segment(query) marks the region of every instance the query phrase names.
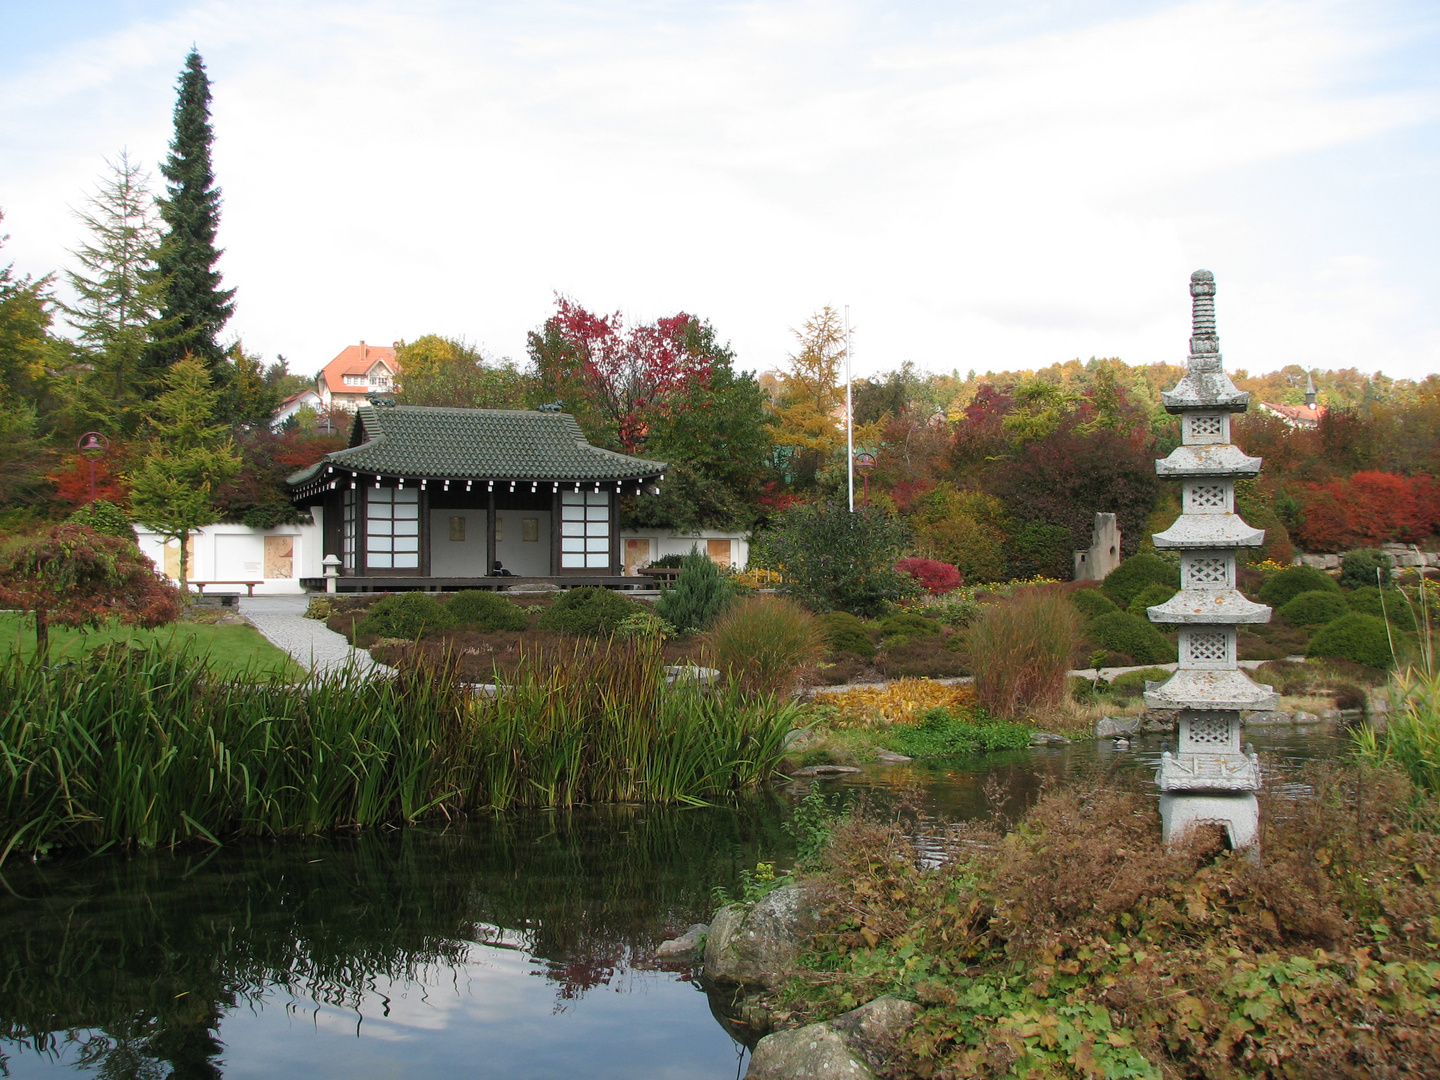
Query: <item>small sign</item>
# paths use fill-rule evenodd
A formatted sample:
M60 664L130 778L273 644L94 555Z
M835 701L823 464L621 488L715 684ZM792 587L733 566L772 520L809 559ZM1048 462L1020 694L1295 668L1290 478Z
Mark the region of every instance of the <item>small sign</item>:
M449 516L449 540L453 542L464 542L466 538L466 518L463 516Z

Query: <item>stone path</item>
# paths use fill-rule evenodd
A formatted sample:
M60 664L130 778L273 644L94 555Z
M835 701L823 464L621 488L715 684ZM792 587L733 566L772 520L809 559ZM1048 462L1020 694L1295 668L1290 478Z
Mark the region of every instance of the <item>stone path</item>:
M288 654L311 673L321 675L351 667L363 673L389 671L387 667L376 663L367 652L353 648L343 636L329 629L324 622L303 617L310 598L305 595L238 597L239 611L263 636Z

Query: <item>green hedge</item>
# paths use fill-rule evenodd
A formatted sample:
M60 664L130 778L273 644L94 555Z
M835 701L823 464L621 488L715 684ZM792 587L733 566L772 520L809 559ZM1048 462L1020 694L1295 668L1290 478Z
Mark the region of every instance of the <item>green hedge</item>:
M1135 596L1148 586L1154 584L1165 585L1178 590L1180 583L1179 567L1153 554L1138 554L1124 561L1104 579L1102 586L1105 593L1122 609L1128 607Z
M1355 612L1343 616L1324 626L1312 636L1305 656L1313 658L1342 659L1376 668L1389 668L1392 662L1389 638L1384 621L1376 617Z
M508 631L523 631L529 627L529 615L525 610L507 599L487 590L464 590L455 594L446 604L446 609L455 625L485 633Z
M1138 663L1146 664L1174 662L1177 658L1177 649L1148 621L1118 610L1112 614L1100 616L1089 623L1085 632L1091 643L1098 648L1129 655Z
M1068 596L1071 602L1087 620L1108 614L1115 613L1120 610L1111 599L1098 589L1084 588L1073 592Z
M1344 597L1336 591L1313 590L1299 594L1279 608L1276 613L1289 622L1297 626L1316 626L1328 623L1342 616L1350 610Z
M356 635L376 635L380 637L415 640L429 633L451 629L454 625L453 616L435 597L427 593L413 592L383 597L372 605L367 613L355 626Z
M539 629L593 636L613 635L624 620L635 612L647 609L609 589L595 586L587 586L568 591L540 616L537 625Z
M816 618L816 622L831 652L851 652L868 660L876 654L876 648L862 621L855 616L844 612L833 612Z
M1317 591L1339 592L1339 587L1329 575L1313 567L1301 565L1289 567L1268 577L1259 590L1260 601L1279 608L1304 592Z

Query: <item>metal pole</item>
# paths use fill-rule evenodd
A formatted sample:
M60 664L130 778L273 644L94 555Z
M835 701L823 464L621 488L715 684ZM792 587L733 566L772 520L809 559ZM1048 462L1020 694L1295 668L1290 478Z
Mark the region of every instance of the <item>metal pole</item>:
M845 336L846 417L847 449L847 485L849 510L852 514L854 510L854 453L853 430L853 406L851 378L851 338L849 304L844 306Z

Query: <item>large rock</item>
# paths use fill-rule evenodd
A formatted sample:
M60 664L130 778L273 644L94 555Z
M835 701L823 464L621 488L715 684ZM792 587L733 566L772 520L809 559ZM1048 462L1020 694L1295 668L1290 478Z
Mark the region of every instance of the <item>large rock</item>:
M812 1024L804 1027L773 1033L761 1039L753 1052L745 1080L875 1080L875 1074L860 1056L850 1049L841 1033L828 1024Z
M712 922L705 946L705 970L710 979L722 983L771 987L777 985L794 965L801 945L801 924L806 914L803 890L797 886L786 886L773 891L752 906L733 904L721 909Z
M710 929L706 924L691 924L679 937L661 942L655 950L654 956L662 958L679 957L687 956L698 951L701 947Z
M1097 739L1121 737L1128 737L1138 732L1141 725L1141 716L1119 717L1105 716L1095 721L1094 734Z
M772 1034L761 1039L754 1050L747 1080L780 1080L784 1078L814 1078L818 1080L836 1080L840 1078L870 1078L890 1060L900 1036L911 1026L919 1012L919 1005L890 995L885 995L830 1021Z

